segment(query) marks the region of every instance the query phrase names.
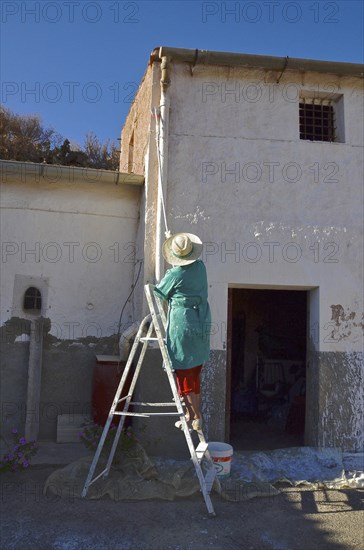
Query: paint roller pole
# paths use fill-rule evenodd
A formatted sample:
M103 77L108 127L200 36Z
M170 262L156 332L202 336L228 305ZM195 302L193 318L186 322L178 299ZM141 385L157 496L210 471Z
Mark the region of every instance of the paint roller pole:
M165 212L167 185L168 163L168 143L169 121L170 100L168 90L170 83L170 58L163 56L161 66L162 75L161 80L161 92L159 116L158 123L159 131L157 135L158 143L158 162L159 164L158 177L159 184L158 189L157 219L156 224L156 257L155 272L156 280L159 281L164 274L164 259L161 252L163 243L165 238L165 234L168 230Z

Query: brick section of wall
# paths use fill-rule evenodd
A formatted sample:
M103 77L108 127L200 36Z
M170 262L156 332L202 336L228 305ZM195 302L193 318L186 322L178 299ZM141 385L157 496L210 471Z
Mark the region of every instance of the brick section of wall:
M121 133L121 144L120 167L120 172L132 172L139 175L144 175L145 167L145 158L149 137L151 114L152 76L152 66L149 65L138 90ZM130 153L132 135L133 137L133 154Z

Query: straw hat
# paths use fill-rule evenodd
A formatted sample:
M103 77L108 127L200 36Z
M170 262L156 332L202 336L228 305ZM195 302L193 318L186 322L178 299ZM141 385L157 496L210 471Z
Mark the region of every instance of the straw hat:
M164 257L167 262L173 265L181 265L181 266L190 264L196 261L202 253L202 241L196 235L188 233L178 233L168 238L163 244L162 251Z

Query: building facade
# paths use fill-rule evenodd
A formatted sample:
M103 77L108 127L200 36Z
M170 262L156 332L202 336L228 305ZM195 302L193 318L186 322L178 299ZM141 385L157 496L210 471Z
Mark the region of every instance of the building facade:
M302 444L360 450L363 446L362 365L363 354L362 279L363 135L362 66L353 64L164 48L155 49L121 135L121 165L145 176L141 238L144 243L144 283L158 280L166 268L160 253L165 231L161 197L165 200L168 229L173 232L188 231L199 235L204 243L203 259L207 265L212 316L210 361L203 370L203 411L209 439L240 441L237 434L247 426L241 418L264 419L265 412L271 425L290 426L292 434L300 435ZM150 388L157 374L145 379L144 387ZM278 418L285 414L285 424Z
M160 252L166 230L195 232L205 244L202 258L207 266L212 323L207 329L211 338L211 357L202 372L202 405L206 436L211 440L231 441L235 448L275 448L293 444L336 447L357 452L363 449L363 329L362 182L363 136L362 65L168 48L154 50L122 131L119 173L1 161L2 207L1 349L2 353L2 431L9 435L13 426L22 429L33 414L28 402L36 403L34 414L40 439L55 439L58 415L90 413L95 354L117 354L119 333L147 314L142 284L158 282L167 268ZM169 418L133 421L149 453L186 454L185 440ZM139 397L164 402L169 390L159 351L150 350L137 388ZM31 393L29 380L36 365L37 380ZM161 200L165 202L166 224Z
M143 177L91 169L17 162L1 161L1 236L2 240L1 291L1 432L7 439L15 426L22 434L28 421L35 439L56 439L57 422L59 415L90 415L93 373L97 354L118 354L118 334L129 325L134 314L131 303L127 302L138 262L135 246L135 238L139 217L140 189L143 183ZM119 319L124 304L123 318Z

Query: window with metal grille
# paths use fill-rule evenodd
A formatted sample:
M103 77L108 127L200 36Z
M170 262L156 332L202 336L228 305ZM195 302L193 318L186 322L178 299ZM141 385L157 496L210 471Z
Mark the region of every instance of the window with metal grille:
M300 139L304 140L319 141L325 141L332 142L336 141L335 115L334 106L330 101L326 101L301 98L299 106Z
M40 291L37 288L33 287L29 287L26 291L24 296L23 309L28 311L30 310L36 313L41 311L42 299Z

